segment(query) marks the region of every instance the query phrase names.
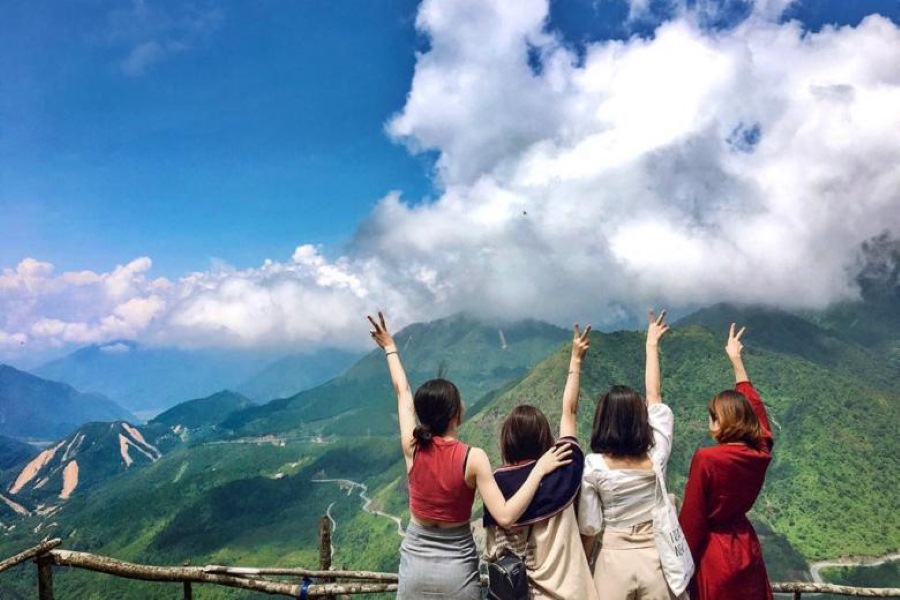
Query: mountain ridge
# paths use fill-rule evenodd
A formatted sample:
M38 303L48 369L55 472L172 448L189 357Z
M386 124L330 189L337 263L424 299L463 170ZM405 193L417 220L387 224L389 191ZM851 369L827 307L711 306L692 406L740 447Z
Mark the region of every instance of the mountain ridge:
M510 323L486 323L462 313L430 322L413 324L396 333L394 338L402 355L411 384L442 375L453 378L466 401L473 404L484 395L525 373L530 366L547 355L553 348L567 338L568 332L562 328L535 321L521 321ZM386 377L381 350L372 350L337 377L313 389L234 413L222 423L222 428L234 430L235 435L250 435L300 429L318 433L352 435L360 433L352 416L365 413L365 435L388 435L395 429L396 403L390 381Z
M105 396L95 393L84 393L65 383L48 380L4 364L0 364L0 434L20 439L52 439L67 435L81 424L94 420L135 419L134 415Z

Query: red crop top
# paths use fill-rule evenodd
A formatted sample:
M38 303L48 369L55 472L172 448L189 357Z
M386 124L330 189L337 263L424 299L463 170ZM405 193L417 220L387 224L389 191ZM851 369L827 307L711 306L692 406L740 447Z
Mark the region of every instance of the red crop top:
M416 451L413 466L408 475L408 483L411 511L415 516L430 520L444 522L467 522L470 518L476 490L467 485L465 479L465 470L469 447L455 439L450 440L434 437L429 448Z

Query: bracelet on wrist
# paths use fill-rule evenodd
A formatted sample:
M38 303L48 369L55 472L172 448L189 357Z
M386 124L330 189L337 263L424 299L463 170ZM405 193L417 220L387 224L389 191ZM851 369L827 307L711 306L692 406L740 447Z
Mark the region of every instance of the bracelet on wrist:
M398 355L399 354L397 350L393 350L391 351L386 351L385 353L385 357L386 357L392 354Z

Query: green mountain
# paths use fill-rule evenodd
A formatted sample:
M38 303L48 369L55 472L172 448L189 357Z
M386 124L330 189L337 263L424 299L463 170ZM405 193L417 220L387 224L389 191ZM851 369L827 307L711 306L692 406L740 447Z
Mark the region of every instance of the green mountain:
M838 329L826 328L799 316L780 310L757 306L741 307L725 304L720 304L698 311L678 321L675 326L700 325L714 331L727 331L730 323L736 322L747 327L747 334L755 348L799 356L834 373L866 379L870 385L889 390L900 384L900 371L886 369L885 355L862 344ZM876 310L871 304L859 303L859 313ZM882 328L882 335L900 337L890 332L892 328ZM894 331L900 331L899 320Z
M878 555L900 547L900 523L895 514L900 498L895 478L885 475L897 472L896 424L900 421L898 393L873 384L872 380L885 381L896 375L885 361L872 363L864 376L839 372L792 353L771 351L757 344L757 333L766 345L789 349L795 341L790 328L782 339L769 337L781 329L782 317L776 314L769 332L759 324L745 337L748 370L772 413L776 438L775 458L753 517L781 536L807 560L849 554ZM715 393L734 384L723 351L725 328L713 332L695 325L674 328L662 346L663 393L676 415L676 441L670 465L671 489L682 490L694 448L709 443L706 421L706 401ZM464 427L463 437L485 447L496 461L500 452L496 441L501 422L517 403L537 404L557 424L569 352L564 347L487 406ZM584 367L579 425L582 440L587 447L596 397L614 382L643 387L643 335L634 331L611 334L592 333L590 353ZM834 351L851 355L859 350L851 347ZM819 339L832 339L820 330Z
M277 398L284 398L319 385L338 375L361 358L361 354L332 349L324 349L312 353L298 354L284 357L271 364L249 379L239 384L234 388L240 393L254 400L262 402Z
M106 397L95 393L81 393L67 384L49 381L6 365L0 365L0 435L21 438L52 439L67 435L84 422L100 420L133 419L133 415Z
M190 430L213 427L221 422L232 413L255 405L250 399L238 393L226 390L217 393L207 397L184 402L160 414L150 421L151 424L160 424L172 428L180 427Z
M164 429L151 427L137 428L124 421L110 422L93 422L82 426L68 437L51 445L4 473L3 488L8 497L30 510L40 509L43 514L52 514L66 501L78 495L88 495L91 489L109 482L111 478L139 469L160 459L164 453L157 444L166 445L165 437L170 437L169 446L175 441L174 436L167 435Z
M506 324L486 324L465 315L456 315L442 320L411 325L395 335L412 386L443 373L458 385L471 413L485 394L525 374L529 367L541 360L569 335L566 330L544 323L529 321ZM347 435L394 435L396 427L396 401L381 351L373 351L336 378L325 384L289 397L237 412L223 422L222 427L234 430L236 435L253 435L299 430L307 433Z
M0 535L0 555L9 556L48 535L63 537L65 547L151 564L179 564L188 559L194 564L219 564L307 566L318 564L317 533L319 520L327 511L336 522L335 544L343 547L367 533L351 527L363 504L357 493L349 494L336 482L313 480L349 478L374 489L397 477L396 467L400 456L394 439L346 440L327 444L293 441L271 443L212 442L176 447L145 467L109 478L105 485L92 488L89 494L75 494L48 518L37 514L21 518L17 527ZM58 596L91 599L126 598L164 599L172 597L172 585L127 581L76 570L56 569L55 586ZM27 597L34 596L33 565L27 565L0 577L0 593L21 593ZM196 586L193 594L199 598L248 598L248 593L210 586ZM389 548L372 547L384 568L396 568L396 525L391 539L385 536ZM372 531L379 536L389 521L376 524Z
M372 509L408 518L404 471L393 419L395 403L383 357L373 352L333 381L293 397L238 411L227 419L237 435L178 445L167 419L140 430L163 454L137 468L118 467L94 485L80 487L51 515L18 516L0 498L0 523L17 525L0 535L0 555L9 556L48 535L63 537L65 547L154 564L215 564L311 566L317 563L316 534L319 518L327 512L336 522L334 563L360 569L395 570L400 540L395 522ZM838 332L771 310L716 307L688 317L668 335L662 346L663 392L676 414L676 443L670 467L671 490L681 492L694 448L709 443L704 406L713 393L734 384L723 352L725 321L746 319L751 325L746 338L746 364L772 414L776 435L775 458L753 515L773 580L807 579L807 561L850 554L875 555L893 551L900 545L895 434L900 408L896 392L885 384L896 374L887 358ZM432 323L411 326L396 336L413 385L441 370L460 385L470 405L463 440L487 449L497 465L499 425L516 403L539 405L557 425L568 358L568 331L536 323L503 326L506 350L501 349L499 329L459 316ZM579 429L586 447L596 396L613 382L643 387L644 344L642 332L594 333L584 371ZM56 585L60 596L84 598L170 598L172 587L105 578L85 572L58 570ZM33 590L33 569L19 569L0 578L3 595ZM246 593L201 586L194 593L203 598L244 598ZM8 483L2 493L33 508L37 492L10 494ZM361 485L367 486L368 511L362 510ZM56 479L43 486L58 496ZM98 448L98 455L114 458L116 453ZM858 361L854 370L843 367L842 361ZM324 437L295 435L300 432L330 434Z

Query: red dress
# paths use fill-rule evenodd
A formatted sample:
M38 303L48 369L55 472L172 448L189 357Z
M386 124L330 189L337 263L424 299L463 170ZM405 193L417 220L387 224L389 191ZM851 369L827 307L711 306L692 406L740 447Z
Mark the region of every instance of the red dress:
M750 382L740 382L736 387L750 402L759 420L765 437L759 450L743 445L722 444L697 450L692 460L679 520L696 565L696 572L690 587L691 597L695 600L771 600L773 595L766 571L758 538L746 514L751 509L763 486L766 470L770 462L773 439L765 408L759 395Z

